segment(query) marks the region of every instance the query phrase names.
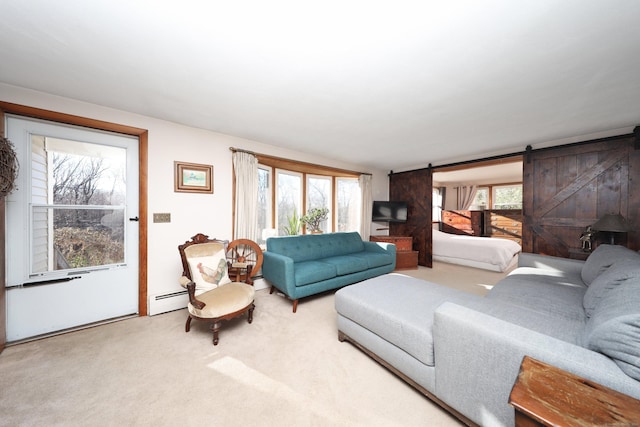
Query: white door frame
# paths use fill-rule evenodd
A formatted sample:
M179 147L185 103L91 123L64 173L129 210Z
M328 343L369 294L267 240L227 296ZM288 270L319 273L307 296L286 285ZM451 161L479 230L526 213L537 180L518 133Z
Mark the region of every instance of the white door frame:
M139 143L139 242L138 313L139 317L148 315L147 296L147 260L148 256L147 243L148 217L148 130L140 128L88 118L6 102L0 101L0 131L4 135L5 114L12 114L51 121L130 135L138 137ZM6 323L5 289L2 285L0 303L0 352L4 348L6 337ZM6 255L4 242L0 242L0 255L4 259Z

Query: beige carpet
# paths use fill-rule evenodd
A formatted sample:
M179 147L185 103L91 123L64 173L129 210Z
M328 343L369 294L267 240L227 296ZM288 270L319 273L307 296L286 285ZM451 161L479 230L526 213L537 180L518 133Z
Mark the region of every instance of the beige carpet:
M224 323L219 345L214 347L205 323L193 321L191 333L184 333L185 310L149 317L135 318L9 347L0 356L0 425L15 426L146 426L150 425L231 426L458 426L459 422L349 343L340 343L337 338L333 293L307 298L300 303L297 314L292 313L290 301L261 289L257 296L253 325L244 318ZM402 272L476 293L482 293L504 275L438 263L433 270L424 268Z

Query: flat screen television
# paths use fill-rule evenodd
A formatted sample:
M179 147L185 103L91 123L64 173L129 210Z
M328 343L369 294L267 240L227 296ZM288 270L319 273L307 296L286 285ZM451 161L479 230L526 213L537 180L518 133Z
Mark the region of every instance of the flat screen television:
M407 222L407 203L400 201L373 201L372 218L372 222Z

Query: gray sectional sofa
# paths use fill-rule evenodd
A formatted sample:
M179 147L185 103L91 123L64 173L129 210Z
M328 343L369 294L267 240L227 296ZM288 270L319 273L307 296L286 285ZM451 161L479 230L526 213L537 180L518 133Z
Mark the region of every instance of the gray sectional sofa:
M263 276L271 285L271 293L276 287L293 301L293 312L296 312L299 299L305 297L341 287L393 271L396 263L396 246L389 243L363 241L358 232L338 232L331 233L274 237L267 239L267 249L264 253L264 259L262 269Z
M339 339L350 341L468 424L488 426L510 426L514 424L514 410L507 402L522 360L527 355L636 398L640 398L640 254L621 246L601 245L584 261L521 253L518 267L482 297L399 274L387 274L336 291L335 304L338 317Z

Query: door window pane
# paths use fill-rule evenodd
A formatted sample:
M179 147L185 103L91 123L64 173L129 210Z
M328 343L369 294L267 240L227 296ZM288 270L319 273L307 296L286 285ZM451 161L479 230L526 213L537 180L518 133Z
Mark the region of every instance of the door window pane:
M56 208L49 206L34 206L32 211L33 225L34 229L32 247L33 253L31 275L36 275L50 271L94 267L124 263L124 209L62 208ZM51 230L45 225L52 222L54 226Z
M31 139L31 205L30 215L32 232L30 276L35 276L58 270L98 267L124 262L124 241L126 193L126 150L122 148L33 135Z

